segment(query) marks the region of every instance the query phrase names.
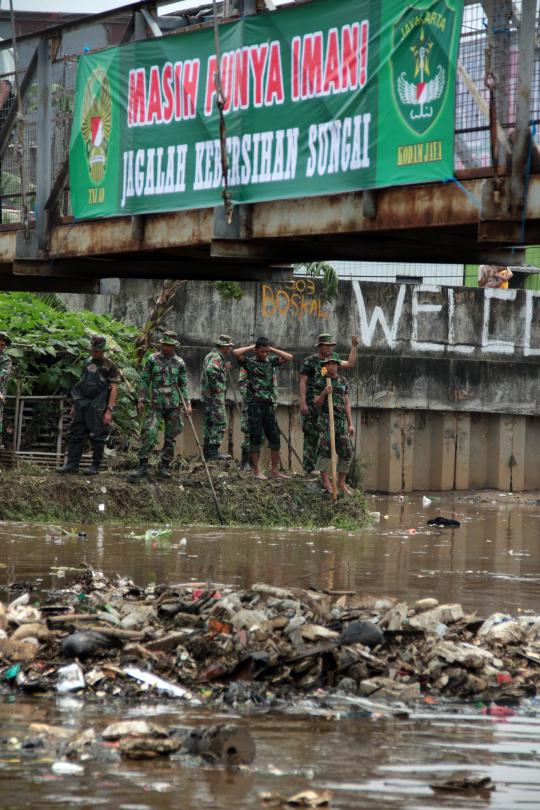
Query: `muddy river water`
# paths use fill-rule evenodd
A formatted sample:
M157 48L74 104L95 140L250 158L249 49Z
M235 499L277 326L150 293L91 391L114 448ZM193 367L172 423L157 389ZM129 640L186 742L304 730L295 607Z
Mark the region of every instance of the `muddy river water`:
M83 763L84 773L74 776L54 773L50 755L3 744L0 748L0 808L104 807L116 810L238 808L261 808L260 794L268 790L286 796L307 788L333 791L333 808L467 808L540 808L540 700L528 700L515 716L503 720L484 717L476 706L426 706L413 712L408 719L336 719L260 716L237 719L248 726L258 746L255 766L240 773L164 760L159 762ZM139 584L207 579L246 586L260 580L279 585L308 585L396 596L410 602L425 596L458 603L484 617L495 611L540 613L540 503L517 504L511 496L496 496L480 504L445 495L426 509L416 495L401 502L392 498L370 497L370 508L381 515L380 522L360 532L260 530L174 529L169 541L154 542L127 538L130 531L141 534L147 527L69 526L87 537L64 536L49 526L0 523L0 598L5 599L4 583L42 580L42 587L60 587L69 575L64 569L84 562L111 575L117 572L130 576ZM224 720L204 709L186 709L179 703L158 700L128 707L113 703L87 708L78 696L30 698L0 695L0 740L23 738L31 721L100 729L113 720L149 717L169 725L190 727ZM489 775L497 788L490 794L436 794L429 785L453 774ZM425 520L438 512L461 520L461 529L429 530Z

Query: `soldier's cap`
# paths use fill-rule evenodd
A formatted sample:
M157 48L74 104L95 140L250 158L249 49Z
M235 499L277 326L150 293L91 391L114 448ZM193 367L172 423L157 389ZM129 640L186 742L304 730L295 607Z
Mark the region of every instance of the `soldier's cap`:
M329 356L319 361L321 366L324 366L330 363L334 363L338 365L342 365L342 360L340 359L338 354L334 352Z
M107 345L105 337L100 335L93 335L90 340L90 348L93 350L101 351L106 349Z
M334 340L332 335L327 333L319 334L318 340L316 346L323 344L330 345L336 345L336 341Z
M177 334L173 331L168 330L163 332L161 337L159 341L161 345L168 345L179 346L180 344L177 337Z
M2 331L0 331L0 341L4 342L7 346L11 345L11 340L9 336L6 332Z
M216 346L220 346L224 347L227 346L234 346L231 336L227 335L220 335L216 342L215 341Z

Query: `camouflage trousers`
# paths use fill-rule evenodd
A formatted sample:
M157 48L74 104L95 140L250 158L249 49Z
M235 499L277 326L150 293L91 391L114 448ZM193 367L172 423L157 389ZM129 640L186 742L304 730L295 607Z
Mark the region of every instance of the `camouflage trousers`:
M264 436L267 438L270 450L280 450L280 436L275 413L274 405L271 400L249 401L248 408L248 421L250 445L250 452L260 452Z
M347 424L344 419L338 418L334 422L335 433L336 453L338 458L337 465L337 472L348 472L353 456L353 447L348 433ZM322 472L329 472L331 465L330 428L328 416L322 415L320 421L320 432L318 450L317 468Z
M210 445L221 445L227 426L226 410L225 405L222 399L212 398L204 400L204 406L205 410L204 417L204 443Z
M248 419L248 405L244 400L241 409L240 428L243 435L243 438L241 446L242 451L246 451L249 452L250 448L250 439Z
M176 438L183 431L183 420L181 408L157 408L153 407L146 413L141 432L142 440L139 455L139 459L148 459L157 441L159 430L162 420L164 424L164 441L161 456L161 461L164 466L169 466L174 456Z
M309 414L302 417L302 428L304 436L303 449L303 466L305 474L309 474L317 468L317 463L319 439L320 427L320 413L312 404L309 408Z
M3 445L3 420L4 402L0 400L0 447L4 446Z

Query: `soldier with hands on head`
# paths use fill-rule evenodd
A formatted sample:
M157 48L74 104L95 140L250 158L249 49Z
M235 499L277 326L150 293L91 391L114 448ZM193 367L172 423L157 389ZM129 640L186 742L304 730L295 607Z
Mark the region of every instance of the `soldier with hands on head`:
M6 332L0 332L0 447L2 446L3 422L3 413L7 388L8 383L12 372L12 360L4 349L11 345L11 340Z
M242 400L240 424L240 428L243 435L241 447L242 456L241 457L241 468L245 470L251 470L250 455L250 436L248 418L249 394L248 377L246 369L241 367L239 372L238 385ZM274 410L276 409L278 402L278 390L276 370L274 368L272 399Z
M268 337L259 337L255 343L248 346L236 349L232 352L246 372L247 377L246 388L246 400L248 404L248 422L250 438L250 459L256 479L266 480L266 476L261 472L259 464L263 436L267 437L271 458L271 476L275 478L288 478L278 470L279 468L280 434L276 419L274 401L275 391L274 372L277 367L293 360L293 355L271 346ZM250 353L254 353L255 357L245 357Z
M234 345L230 336L226 335L221 335L215 343L216 348L207 354L203 361L201 380L201 393L205 409L204 420L204 437L203 452L206 460L223 460L231 458L227 455L221 455L219 449L227 427L225 400L227 383L227 372L231 365L225 359L231 352Z
M90 342L90 358L85 362L80 378L71 391L73 402L73 419L68 433L67 444L67 462L61 467L57 468L56 472L64 474L78 472L81 457L89 439L93 454L92 463L87 471L88 475L96 475L100 469L112 419L112 413L117 397L119 377L117 367L110 359L105 357L106 337L93 335Z
M320 362L333 353L336 343L331 334L324 333L319 336L317 345L318 352L306 358L301 367L299 377L299 384L300 404L302 419L302 428L304 436L303 453L303 463L305 475L315 471L318 452L320 415L313 403L314 386L320 375ZM353 336L350 351L347 360L341 362L341 367L351 369L355 367L357 356L357 348L360 342L358 336Z
M329 388L327 384L327 378L331 383L334 417L334 426L336 453L338 457L337 472L338 476L337 487L344 493L349 495L353 492L346 486L346 478L353 456L353 450L351 439L355 431L352 420L349 396L349 387L346 379L339 375L339 368L344 364L334 352L332 355L319 361L319 374L314 384L314 405L321 413L317 466L321 473L323 488L332 493L332 488L329 476L329 470L331 459L330 427L328 403Z
M165 331L160 341L160 351L151 355L146 362L142 375L137 408L140 413L146 412L141 432L142 440L139 452L139 465L137 470L129 476L131 481L147 477L149 457L156 443L161 422L164 421L164 440L158 477L163 478L171 478L170 466L174 456L176 438L183 429L182 409L184 405L188 416L192 413L187 382L186 364L176 353L176 348L180 345L175 332Z

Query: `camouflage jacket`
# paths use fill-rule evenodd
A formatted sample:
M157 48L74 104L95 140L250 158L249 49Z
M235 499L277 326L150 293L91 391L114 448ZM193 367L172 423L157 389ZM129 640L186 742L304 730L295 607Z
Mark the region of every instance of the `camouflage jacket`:
M246 368L240 368L238 380L238 385L241 397L244 403L249 402L249 397L248 374ZM278 391L277 376L274 369L273 380L272 400L275 408L277 406L278 400Z
M201 377L201 394L204 399L216 399L224 401L225 397L227 385L225 363L227 362L224 356L215 348L205 356L203 363Z
M336 419L346 420L345 405L346 397L349 393L349 385L346 379L338 375L337 379L327 378L321 375L314 385L313 396L316 397L323 391L327 383L327 379L331 379L333 392L333 401L334 415ZM320 411L324 415L328 415L328 399L326 399Z
M306 395L306 402L308 406L313 406L315 384L322 378L321 371L320 358L317 353L306 358L303 363L300 370L300 374L307 376Z
M273 355L265 361L259 361L252 357L243 357L239 359L240 366L245 370L247 379L245 401L273 401L276 396L275 373L275 368L281 364L280 357Z
M138 401L143 401L152 408L178 408L181 403L181 394L187 404L189 400L189 392L187 382L186 366L183 360L176 355L165 357L160 351L151 355L146 362L142 375Z
M0 354L0 395L5 396L7 387L12 370L12 362L11 358L7 355L5 351L1 351Z

